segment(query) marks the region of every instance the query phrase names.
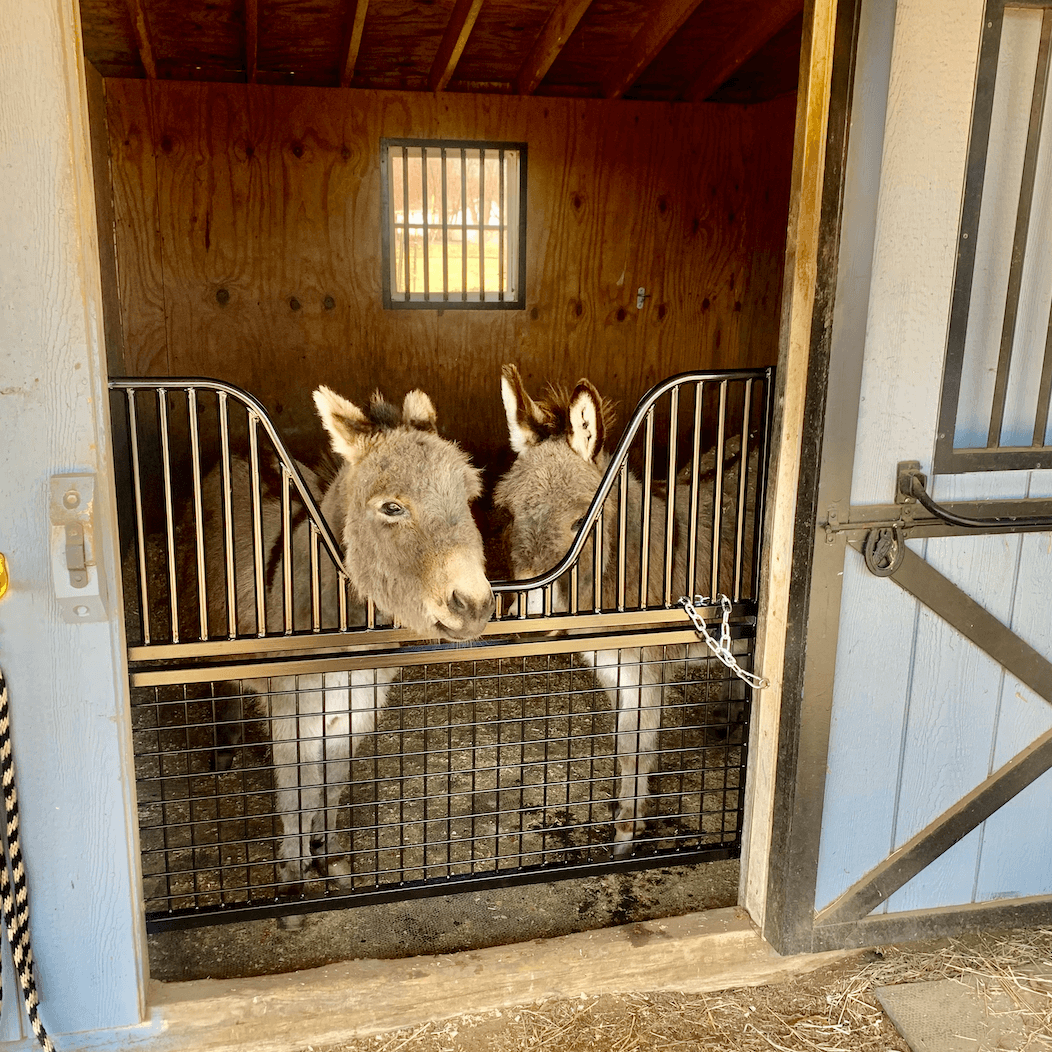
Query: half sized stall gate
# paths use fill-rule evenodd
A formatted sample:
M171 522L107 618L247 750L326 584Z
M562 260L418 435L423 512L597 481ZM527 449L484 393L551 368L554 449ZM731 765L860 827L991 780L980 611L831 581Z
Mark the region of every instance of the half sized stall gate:
M357 619L336 540L319 511L321 485L314 472L293 460L258 401L228 384L202 379L115 379L110 382L118 475L133 727L144 893L150 930L505 884L734 857L739 853L751 688L701 645L679 599L705 596L699 612L717 629L722 615L715 594L728 594L730 647L742 669L752 669L760 540L770 423L771 370L681 374L656 386L634 411L569 555L542 578L496 584L497 611L480 641L443 645L413 638L369 606ZM343 859L337 879L282 880L271 700L292 695L313 714L347 705L348 686L388 680L387 702L323 809ZM606 681L656 683L642 703L661 706L657 759L643 831L634 837L629 858L613 858L613 801L617 793L616 701L596 676L595 666L612 665ZM618 594L595 596L580 589L584 560L617 558ZM643 543L632 557L625 536L654 529L667 523L658 559ZM303 756L295 761L295 783L307 787L334 774ZM642 486L641 521L629 522L627 487ZM235 566L235 538L252 536L250 566ZM331 856L334 842L315 837L310 850ZM309 524L308 544L292 540L303 521ZM313 724L293 731L302 748ZM673 558L671 544L685 546L686 558ZM264 551L266 530L278 540Z

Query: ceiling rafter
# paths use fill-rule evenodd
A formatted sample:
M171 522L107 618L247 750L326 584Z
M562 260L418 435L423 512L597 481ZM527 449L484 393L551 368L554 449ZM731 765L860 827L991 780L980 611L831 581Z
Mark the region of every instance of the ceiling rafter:
M141 0L126 0L127 9L131 18L137 51L142 65L149 79L157 79L157 70L150 37L150 32L145 10Z
M560 0L515 78L515 90L520 95L531 95L537 88L560 52L565 45L593 0Z
M246 79L248 83L256 83L258 66L258 8L259 0L245 0L245 57Z
M430 91L437 92L445 90L461 57L482 6L483 0L457 0L439 46L428 77L428 86Z
M759 11L755 17L749 19L735 38L728 42L721 54L721 61L704 69L702 73L682 94L682 100L692 102L704 101L716 91L786 26L802 9L802 0L771 0L770 4Z
M616 71L602 82L602 93L605 99L619 99L635 82L700 4L703 0L661 0L649 13L647 21L634 38L618 62Z
M342 59L340 63L340 72L339 87L349 87L352 82L360 48L368 4L368 0L350 0L348 20L342 50Z

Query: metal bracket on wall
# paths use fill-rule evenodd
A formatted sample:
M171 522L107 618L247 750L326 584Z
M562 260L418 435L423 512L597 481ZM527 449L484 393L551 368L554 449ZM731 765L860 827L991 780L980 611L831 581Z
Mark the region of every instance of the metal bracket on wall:
M95 478L92 473L53 475L50 481L49 517L51 525L51 556L53 587L63 619L71 623L102 621L106 619L105 593L94 543L94 496Z

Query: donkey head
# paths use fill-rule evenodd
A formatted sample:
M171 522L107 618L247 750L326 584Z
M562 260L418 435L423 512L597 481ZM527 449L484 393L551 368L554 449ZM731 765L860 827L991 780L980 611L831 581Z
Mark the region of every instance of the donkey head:
M612 406L586 378L581 380L570 395L551 389L545 399L534 402L526 392L516 366L508 364L502 368L502 392L512 449L517 454L515 462L495 488L495 503L511 515L508 533L511 566L515 579L531 578L552 568L571 546L610 459L602 446L612 419ZM586 552L579 561L583 575L593 561ZM582 593L591 586L581 578Z
M342 544L346 569L357 592L404 627L426 636L460 640L478 637L492 613L495 603L485 572L482 540L469 507L481 490L480 476L459 446L437 435L435 410L428 396L419 390L406 394L401 410L375 394L366 412L324 386L314 393L316 407L342 465L324 498L322 510Z

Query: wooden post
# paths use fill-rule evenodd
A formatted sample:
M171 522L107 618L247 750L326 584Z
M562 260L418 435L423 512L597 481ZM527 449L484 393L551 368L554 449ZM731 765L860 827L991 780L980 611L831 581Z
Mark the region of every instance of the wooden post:
M83 59L76 0L0 1L0 166L6 191L0 195L0 496L0 543L10 570L10 589L0 603L0 657L10 689L12 731L42 1021L53 1036L134 1026L143 1020L145 953L138 860L130 725L117 567L119 560L108 420L101 289ZM73 471L94 475L94 527L98 567L107 596L102 621L66 623L53 593L49 496L51 475ZM1 1042L24 1036L6 966Z

